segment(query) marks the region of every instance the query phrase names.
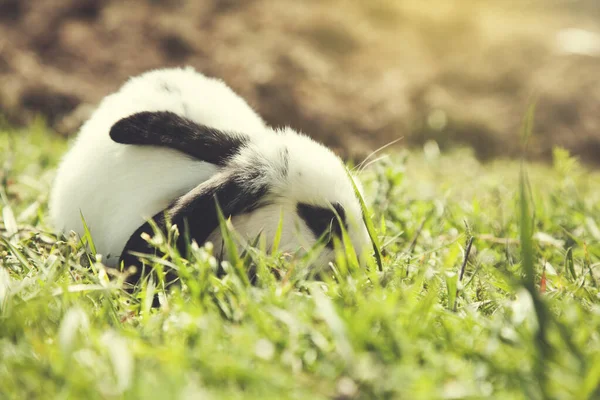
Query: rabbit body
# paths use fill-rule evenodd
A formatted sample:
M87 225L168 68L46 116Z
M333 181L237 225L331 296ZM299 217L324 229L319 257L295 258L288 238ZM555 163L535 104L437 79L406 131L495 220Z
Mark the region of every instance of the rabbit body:
M172 200L188 191L217 172L216 166L190 157L185 157L175 150L159 147L127 146L114 142L109 136L110 128L120 119L141 111L168 110L219 129L250 132L262 132L265 128L263 121L250 106L221 81L206 77L189 68L151 71L131 79L117 92L106 97L91 117L82 127L74 143L59 166L50 198L50 218L55 227L64 232L73 231L80 235L84 234L82 215L90 230L97 252L102 254L107 265L116 265L129 235L147 219L166 207Z
M249 105L220 80L209 78L191 69L155 70L131 79L117 92L106 97L86 123L59 167L50 199L50 216L55 226L65 232L74 231L80 235L84 234L81 214L90 230L97 251L108 266L115 266L119 261L129 265L139 265L139 259L129 253L149 253L153 251L142 237L153 233L147 220L153 219L161 229L166 229L168 219L200 244L210 240L215 246L215 253L219 253L221 244L216 205L218 203L225 217L231 217L236 231L249 240L260 234L266 236L267 245L275 237L280 218L284 217L279 249L286 251L307 250L323 235L341 234L343 224L358 253L368 247L369 241L359 202L342 160L325 147L289 128L275 130L267 126ZM325 263L334 257L331 237L318 260ZM186 245L181 236L177 245L184 252Z

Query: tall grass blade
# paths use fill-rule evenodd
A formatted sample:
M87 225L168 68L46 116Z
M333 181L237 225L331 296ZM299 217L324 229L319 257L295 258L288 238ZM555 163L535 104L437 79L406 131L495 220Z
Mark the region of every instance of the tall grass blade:
M271 250L272 254L276 254L279 248L279 245L281 240L283 229L283 209L282 207L280 214L279 222L278 225L273 242Z
M94 256L97 254L95 245L93 241L92 236L84 217L82 212L80 210L80 215L84 230L84 237L81 239L85 242L83 243L89 245L90 250Z
M378 268L379 271L383 271L382 258L380 247L376 233L372 222L369 217L369 213L363 198L355 183L350 171L346 170L347 175L353 187L354 192L356 196L359 201L364 222L370 238L372 245Z
M245 286L250 286L250 282L247 274L244 270L238 250L231 231L216 197L215 198L215 202L222 238L222 243L227 253L229 261L236 271Z
M573 250L570 246L566 253L565 258L565 265L567 270L570 274L573 280L577 280L577 275L574 266L573 254Z
M535 336L535 345L537 352L535 370L540 390L543 398L548 398L548 382L546 369L546 364L550 355L550 346L547 337L547 333L551 317L547 308L540 296L539 292L536 287L533 235L534 220L532 216L533 210L531 205L532 201L532 195L525 165L525 152L521 164L519 179L519 228L521 248L521 263L524 275L521 283L531 297L538 324L538 329ZM533 122L535 106L531 106L525 119L522 136L525 151L533 129Z

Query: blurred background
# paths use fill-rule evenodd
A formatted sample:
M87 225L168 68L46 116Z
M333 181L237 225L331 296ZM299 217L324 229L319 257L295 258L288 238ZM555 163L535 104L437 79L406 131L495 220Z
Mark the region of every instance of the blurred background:
M403 136L398 146L419 146L433 138L443 150L455 146L471 146L481 160L521 155L519 127L530 103L537 98L536 129L530 148L532 157L549 161L554 145L564 146L589 165L600 166L600 1L596 0L215 0L0 0L0 113L10 125L26 125L37 115L43 115L54 131L73 136L101 98L117 89L128 77L156 67L191 65L203 73L223 79L246 99L273 125L290 125L332 147L344 157L359 158L382 145Z

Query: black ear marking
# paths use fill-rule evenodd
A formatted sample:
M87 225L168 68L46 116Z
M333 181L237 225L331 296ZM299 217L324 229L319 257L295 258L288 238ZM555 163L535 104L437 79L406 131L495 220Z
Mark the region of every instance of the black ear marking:
M194 240L200 245L204 244L212 232L219 227L219 218L216 204L218 203L225 218L249 212L265 204L265 199L268 194L268 187L264 185L246 185L244 180L232 173L222 173L201 184L194 189L178 199L170 206L153 217L154 222L166 236L167 221L164 216L169 219L172 224L178 226L180 234L177 240L176 247L182 256L186 256L189 240ZM153 236L154 232L150 222L146 222L135 231L128 241L121 255L119 264L121 264L126 268L133 266L137 267L137 273L131 276L130 282L137 282L142 277L143 264L134 253L154 254L155 250L140 236L144 233Z
M225 132L198 124L191 120L168 111L160 111L156 112L140 112L124 118L115 123L110 130L110 138L117 143L135 145L145 145L166 147L180 151L199 160L222 166L239 151L242 146L248 141L247 137L239 133Z
M322 236L323 234L327 234L327 247L333 248L333 236L342 237L342 231L340 223L336 215L336 211L344 225L344 226L347 231L347 226L345 212L344 208L339 203L331 204L335 211L335 213L332 209L304 203L297 203L297 209L298 215L302 218L309 228L317 238Z

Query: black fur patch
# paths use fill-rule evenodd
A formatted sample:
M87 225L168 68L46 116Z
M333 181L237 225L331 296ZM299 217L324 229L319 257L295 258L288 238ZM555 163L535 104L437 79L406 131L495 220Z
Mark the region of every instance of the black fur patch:
M172 112L161 111L159 112L140 112L122 119L113 125L110 131L110 136L112 140L118 143L134 145L146 145L166 147L180 151L199 160L222 166L241 149L248 140L246 136L237 133L225 132L196 123Z
M216 203L220 206L225 218L247 213L265 204L269 188L265 185L257 185L249 186L232 174L223 178L217 177L205 182L181 197L165 210L155 215L152 219L165 236L167 225L165 215L169 218L171 223L178 226L180 234L176 246L181 255L186 256L190 240L194 240L200 245L204 244L211 233L219 227L219 221ZM137 283L144 274L142 262L132 252L154 255L155 251L141 236L143 232L153 237L154 232L150 223L146 222L130 237L121 255L120 262L126 268L130 266L138 267L136 274L131 276L128 282ZM176 275L171 271L168 277L170 281Z
M333 248L333 235L341 238L342 230L339 221L334 211L328 208L302 203L297 203L297 209L298 215L303 219L309 228L317 238L318 238L325 234L327 242L327 247ZM339 204L337 203L332 205L343 223L346 230L347 230L346 218L344 208Z

